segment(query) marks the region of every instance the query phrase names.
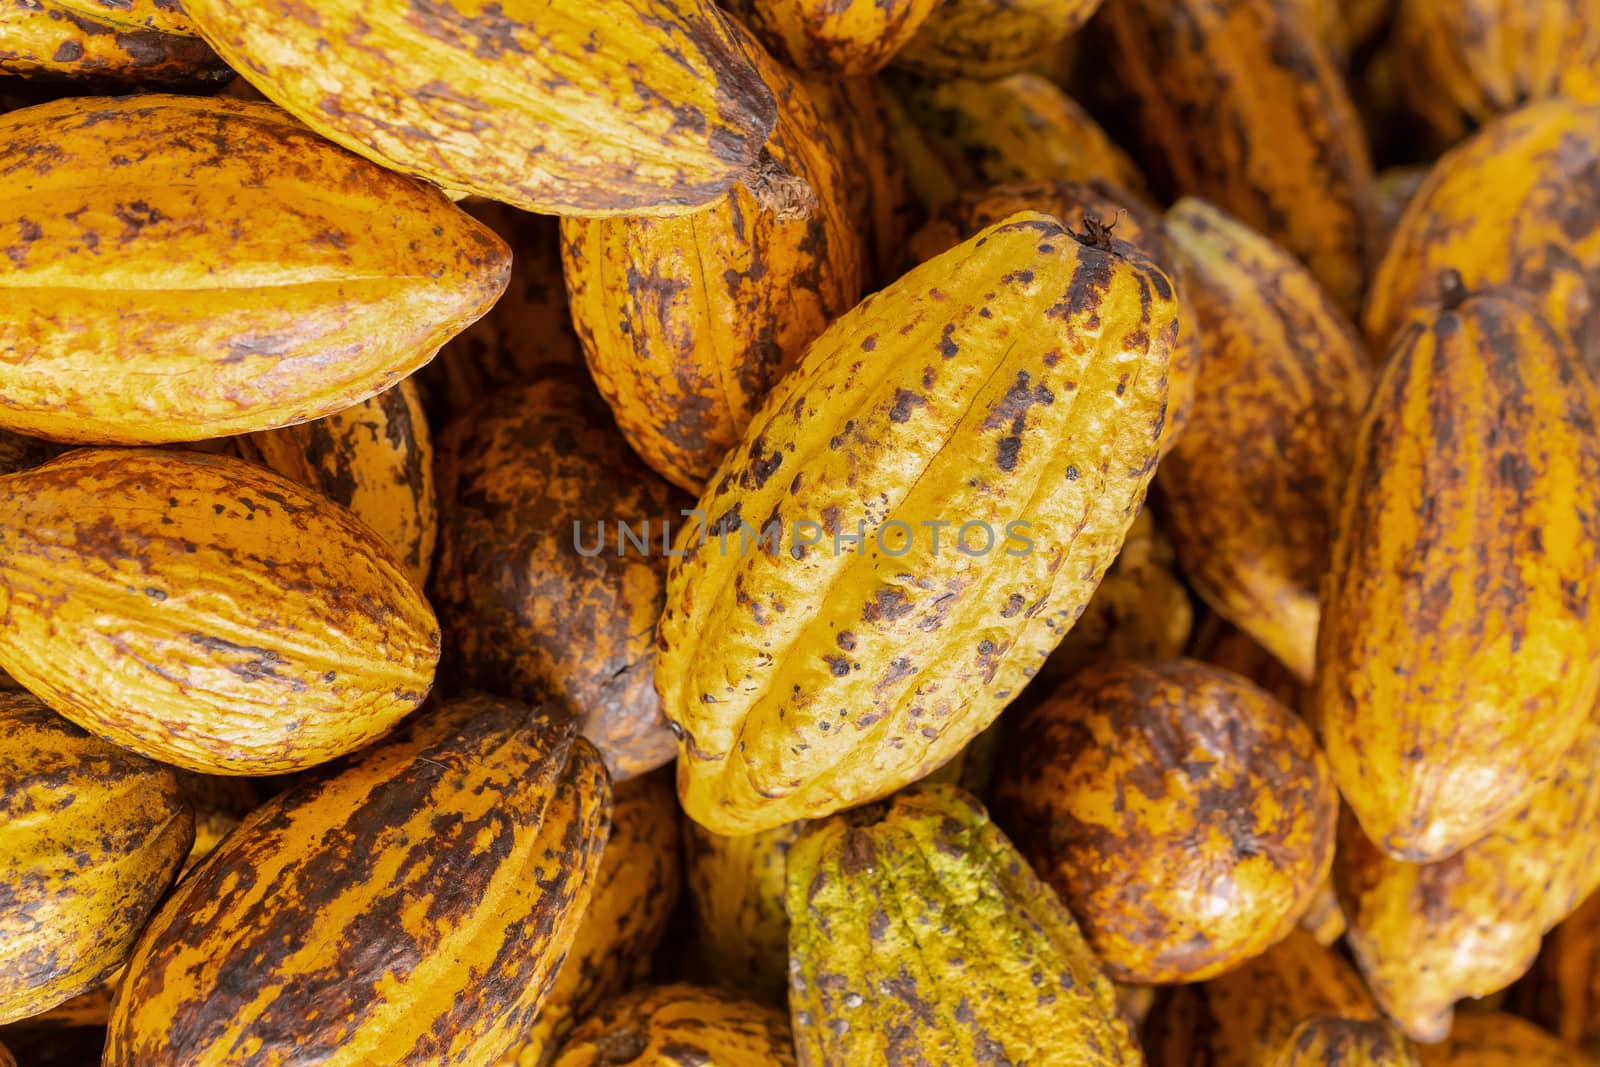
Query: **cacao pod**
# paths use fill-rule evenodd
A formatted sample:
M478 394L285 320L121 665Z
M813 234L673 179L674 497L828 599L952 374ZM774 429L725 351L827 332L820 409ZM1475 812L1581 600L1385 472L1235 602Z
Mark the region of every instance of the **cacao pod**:
M838 1064L1121 1064L1142 1067L1143 1057L1117 1005L1115 993L1066 908L1035 875L973 797L950 786L913 786L885 802L813 823L789 851L787 904L790 917L791 1011L799 1062L804 1067Z
M1331 55L1316 34L1303 0L1106 0L1098 21L1111 66L1133 99L1132 129L1138 130L1149 175L1174 194L1201 197L1265 234L1301 259L1348 315L1358 310L1373 239L1373 168L1358 116Z
M1306 269L1278 246L1203 201L1184 199L1167 212L1167 232L1182 259L1203 366L1188 429L1164 463L1155 484L1156 496L1186 578L1211 608L1262 644L1303 681L1310 681L1315 664L1319 585L1328 567L1334 523L1356 429L1373 382L1359 335Z
M617 1064L722 1067L794 1067L795 1060L788 1022L777 1009L692 985L674 984L647 989L611 1001L581 1026L562 1051L554 1067L610 1067Z
M807 824L800 820L757 833L732 837L711 833L690 820L685 820L686 870L696 961L709 980L764 1002L783 1005L788 983L788 945L789 923L784 904L787 851Z
M176 876L193 837L193 813L184 802L172 770L90 736L25 693L0 693L0 856L5 856L0 898L0 1025L40 1014L95 985L125 961L142 926Z
M1300 921L1300 926L1312 934L1319 944L1332 947L1344 936L1348 928L1348 924L1332 882L1332 870L1318 887L1310 905Z
M740 36L778 100L779 123L765 151L809 185L816 199L810 213L789 215L762 208L744 188L736 188L706 209L684 218L569 219L562 222L562 251L573 319L593 378L634 450L658 473L687 491L697 493L742 432L768 390L795 362L803 348L861 297L864 249L852 220L839 161L805 87L766 55L741 31Z
M1600 564L1600 397L1576 355L1524 295L1510 290L1464 291L1457 275L1446 287L1446 303L1414 315L1396 338L1362 421L1338 521L1331 568L1323 587L1313 715L1341 792L1373 843L1399 860L1439 860L1477 839L1524 804L1579 732L1600 690L1600 614L1587 610Z
M231 1062L286 1064L312 1058L324 1064L493 1063L531 1024L579 927L608 828L611 795L603 763L568 718L473 694L450 702L333 772L301 783L257 810L168 898L142 935L113 1008L104 1067Z
M1198 981L1225 972L1284 938L1304 914L1332 861L1338 798L1326 764L1303 721L1246 680L1192 660L1111 664L1083 671L1017 722L996 782L995 810L1035 869L1065 899L1110 976L1130 982Z
M680 729L679 796L689 816L715 833L746 834L885 796L948 761L1013 699L1078 616L1122 543L1152 474L1164 418L1167 370L1176 324L1172 285L1138 250L1095 227L1076 235L1040 213L1024 213L923 264L834 322L775 388L679 533L659 633L656 678L664 712ZM940 524L962 527L939 547Z
M6 479L0 498L0 665L57 711L91 732L145 755L201 773L262 774L307 768L373 741L423 701L432 682L440 641L433 613L376 535L348 512L278 475L234 458L157 450L82 449Z
M165 0L10 0L0 4L0 74L56 78L91 78L100 83L220 82L233 74L202 40L176 3Z
M437 194L328 144L273 107L230 100L150 95L56 101L0 117L0 242L10 246L0 266L9 309L0 319L0 426L61 441L126 444L192 440L287 425L340 411L403 378L493 303L505 286L510 255L499 239Z
M1440 1044L1420 1046L1417 1052L1421 1067L1579 1067L1589 1062L1581 1052L1523 1019L1496 1012L1463 1014L1448 1038Z
M1418 1067L1416 1052L1407 1040L1384 1022L1319 1016L1302 1022L1267 1060L1267 1067Z
M1287 708L1298 710L1304 705L1306 686L1275 657L1247 634L1215 614L1209 614L1196 631L1189 654L1194 658L1244 677L1269 693Z
M458 684L501 690L532 704L554 699L568 707L619 779L644 772L671 760L674 745L652 683L654 629L664 598L668 525L680 506L673 489L640 462L614 427L604 404L583 379L567 374L501 393L447 427L439 443L441 529L433 598L441 616ZM624 542L624 526L646 543Z
M726 6L745 20L774 54L798 68L848 78L869 76L881 70L911 39L938 4L938 0L814 0L732 0Z
M410 3L327 0L310 7L299 0L185 0L184 7L212 47L265 95L336 143L397 171L525 209L566 215L669 214L691 211L723 195L736 180L759 184L758 155L774 126L774 100L711 0L624 0L611 4L553 3L548 0L416 0Z
M1545 938L1532 971L1511 993L1519 1012L1595 1058L1600 1052L1600 946L1600 891L1592 894Z
M1042 53L1065 39L1085 23L1100 4L1100 0L945 0L933 8L909 43L895 55L897 65L931 76L993 79L1025 69Z

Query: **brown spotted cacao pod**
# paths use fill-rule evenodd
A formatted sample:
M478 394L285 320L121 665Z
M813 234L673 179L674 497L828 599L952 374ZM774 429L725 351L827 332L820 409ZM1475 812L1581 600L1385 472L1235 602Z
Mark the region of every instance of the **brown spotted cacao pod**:
M931 76L993 79L1027 68L1038 56L1064 40L1088 20L1102 0L942 0L925 19L915 37L895 55L897 65Z
M233 75L219 57L206 45L175 0L8 0L0 5L0 74L53 79L89 79L98 85L222 82Z
M685 984L672 984L642 990L607 1003L575 1032L557 1060L554 1067L611 1067L618 1064L648 1064L660 1067L794 1067L795 1059L788 1021L780 1010L720 992Z
M1418 1067L1416 1052L1408 1040L1383 1022L1319 1016L1302 1022L1267 1059L1265 1067Z
M825 73L830 77L865 77L879 72L912 38L940 0L743 0L731 0L726 6L747 22L773 54L802 70Z

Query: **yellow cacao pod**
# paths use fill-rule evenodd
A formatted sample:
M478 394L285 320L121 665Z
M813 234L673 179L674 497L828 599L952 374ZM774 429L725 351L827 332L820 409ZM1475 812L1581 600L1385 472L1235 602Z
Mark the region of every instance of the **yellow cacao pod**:
M862 77L877 73L911 40L931 12L939 6L938 0L814 0L731 0L727 7L745 20L774 54L802 70L824 72L831 76Z
M0 5L0 74L91 79L98 84L204 83L221 82L233 74L202 39L174 0L28 0Z
M643 990L611 1001L576 1030L556 1061L555 1067L609 1067L616 1064L695 1064L710 1067L795 1067L795 1058L788 1022L779 1010L712 990L685 984L671 984Z
M802 820L753 834L733 836L715 834L685 819L686 868L689 904L692 911L696 962L709 982L720 984L758 1000L783 1005L788 983L788 944L789 922L784 906L787 852L807 824Z
M1066 38L1085 23L1100 4L1100 0L944 0L933 9L909 43L896 54L897 65L931 76L993 79L1025 69L1040 55Z
M1420 1046L1417 1053L1422 1067L1580 1067L1590 1062L1580 1051L1521 1018L1497 1012L1465 1014L1458 1020L1449 1037L1440 1043Z
M1267 1067L1418 1067L1415 1048L1404 1038L1384 1022L1320 1016L1302 1022L1267 1060Z

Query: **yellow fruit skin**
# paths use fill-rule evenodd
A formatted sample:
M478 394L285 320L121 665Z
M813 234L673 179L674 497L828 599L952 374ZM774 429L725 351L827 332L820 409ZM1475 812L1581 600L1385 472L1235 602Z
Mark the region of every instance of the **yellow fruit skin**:
M548 1067L573 1028L604 1001L645 975L677 902L682 882L678 815L670 774L663 771L617 784L613 793L612 823L580 927L530 1030L499 1062L501 1067Z
M104 1067L245 1062L262 1065L301 1063L309 1053L328 1067L403 1063L478 1064L495 1062L530 1025L577 931L608 831L611 792L602 761L568 718L495 698L468 694L422 715L405 730L327 775L315 776L257 809L167 900L142 935L115 1001Z
M955 787L916 785L881 804L812 823L789 850L787 904L790 917L791 1015L801 1067L898 1063L1034 1063L1076 1067L1104 1064L1143 1065L1143 1058L1117 1006L1115 993L1067 910L1031 870L975 799Z
M690 820L685 820L685 851L689 903L694 921L695 961L707 980L764 1002L783 1005L788 985L788 918L784 906L787 851L808 823L798 821L750 835L726 836L711 833Z
M436 193L331 146L272 106L224 99L149 95L64 100L0 115L0 286L8 311L0 320L0 427L66 442L128 444L194 440L276 427L332 414L382 390L428 360L443 342L485 311L505 287L510 254L499 239Z
M309 6L297 0L185 0L184 7L211 46L263 93L330 140L402 173L533 211L566 215L671 214L688 212L722 195L736 180L750 176L774 122L774 100L710 0L628 0L604 5L526 0L420 0L407 4L336 0Z
M1600 217L1593 160L1600 154L1600 106L1558 100L1532 105L1497 120L1442 157L1404 211L1374 275L1362 325L1375 352L1386 350L1407 317L1437 301L1440 271L1456 270L1469 288L1511 284L1536 294L1550 323L1569 335L1592 371L1600 368L1600 294L1591 281L1600 269Z
M1592 894L1544 939L1539 956L1527 979L1512 991L1518 1011L1593 1057L1600 1053L1600 965L1600 892Z
M1510 289L1454 294L1450 305L1421 311L1398 334L1362 421L1339 515L1332 562L1323 590L1313 716L1342 794L1372 841L1395 858L1417 862L1441 859L1479 838L1525 803L1580 731L1600 688L1600 615L1588 610L1600 563L1600 397L1571 346L1547 324L1527 297Z
M939 3L933 0L811 0L733 0L727 6L748 23L774 55L803 70L825 72L831 76L862 77L877 73L904 47Z
M996 817L1012 832L1024 856L1071 908L1108 974L1121 982L1151 983L1204 980L1234 968L1288 935L1310 903L1332 860L1338 800L1328 768L1303 721L1246 680L1189 659L1103 665L1083 671L1017 722L995 781Z
M1087 21L1100 4L1100 0L948 0L936 6L911 41L895 56L897 65L930 76L992 79L1026 69L1041 54L1070 35Z
M1320 1016L1302 1022L1267 1060L1267 1067L1418 1067L1416 1052L1411 1043L1383 1022Z
M95 0L8 0L0 5L0 74L58 79L62 77L92 79L97 84L181 82L219 82L233 76L221 59L200 39L179 6L171 0L128 0L106 3Z
M1357 311L1372 250L1372 166L1360 121L1329 51L1318 38L1303 0L1107 0L1098 19L1113 71L1134 99L1135 113L1130 121L1146 146L1151 177L1175 194L1202 197L1266 235L1303 260L1347 315Z
M672 984L641 990L607 1003L575 1032L554 1067L610 1067L618 1063L674 1067L794 1067L795 1059L788 1021L778 1009L687 984Z
M573 318L592 376L634 450L667 480L695 494L735 443L768 390L794 363L805 346L861 297L864 260L862 237L853 225L839 158L806 89L741 30L737 33L778 98L779 120L767 153L810 186L816 203L806 216L789 218L759 205L749 192L738 186L707 208L684 218L569 219L562 223L563 258Z
M0 693L0 856L5 856L4 887L0 891L0 1025L40 1014L96 984L125 961L142 926L173 881L190 846L195 821L171 770L86 734L25 693Z
M1420 1046L1418 1053L1422 1067L1580 1067L1591 1062L1583 1053L1521 1018L1497 1012L1463 1014L1457 1021L1448 1039L1438 1044Z
M1214 610L1251 635L1303 680L1310 681L1315 664L1319 585L1328 567L1334 523L1355 433L1372 384L1366 353L1353 326L1312 277L1290 254L1202 200L1184 199L1167 212L1167 232L1182 261L1203 368L1187 430L1163 464L1156 482L1156 496L1186 578Z
M305 769L379 738L423 700L433 680L440 639L432 611L377 536L349 512L271 472L234 458L155 450L82 449L6 479L0 509L0 664L22 684L85 729L150 757L205 774L269 774Z
M1544 935L1600 885L1600 785L1592 771L1600 757L1600 720L1591 719L1575 745L1556 762L1552 780L1528 798L1525 807L1479 840L1439 863L1418 865L1390 859L1369 842L1347 814L1341 826L1335 881L1349 924L1346 941L1380 1005L1413 1039L1435 1043L1449 1035L1455 1000L1488 995L1506 988L1532 966Z
M352 407L310 423L252 434L237 441L241 455L317 492L354 513L381 536L418 588L424 585L431 565L438 531L431 436L414 380L409 379Z
M1166 378L1177 322L1171 282L1131 246L1096 232L1075 236L1047 216L1025 212L917 268L838 319L776 387L679 532L659 631L656 682L666 716L680 728L679 796L689 816L715 833L746 834L882 797L947 762L1015 697L1079 614L1121 545L1153 472L1166 407ZM773 550L755 543L776 536Z

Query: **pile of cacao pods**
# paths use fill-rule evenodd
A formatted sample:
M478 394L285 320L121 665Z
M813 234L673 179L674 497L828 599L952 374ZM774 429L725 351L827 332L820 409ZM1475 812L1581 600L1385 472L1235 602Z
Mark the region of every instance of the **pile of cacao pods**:
M1600 105L1600 7L1592 0L89 0L0 0L0 1065L215 1065L1299 1067L1547 1067L1600 1063Z

